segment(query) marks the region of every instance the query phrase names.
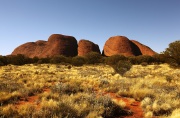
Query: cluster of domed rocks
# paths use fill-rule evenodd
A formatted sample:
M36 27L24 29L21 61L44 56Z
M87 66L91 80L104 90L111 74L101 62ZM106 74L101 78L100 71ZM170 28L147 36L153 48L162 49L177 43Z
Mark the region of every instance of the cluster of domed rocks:
M42 58L47 57L51 57L56 55L73 56L78 56L76 55L82 56L86 55L88 53L93 51L94 52L101 53L98 45L88 40L83 39L78 42L77 41L73 36L67 36L59 34L52 34L48 39L48 41L39 40L35 42L30 42L23 44L19 46L13 51L11 55L23 54L24 55L31 58L36 57ZM134 40L130 40L126 37L122 36L113 36L115 37L110 37L105 43L102 53L102 55L106 56L110 56L114 55L119 54L126 56L132 56L145 55L149 55L151 56L157 53L155 52L147 46L144 45Z

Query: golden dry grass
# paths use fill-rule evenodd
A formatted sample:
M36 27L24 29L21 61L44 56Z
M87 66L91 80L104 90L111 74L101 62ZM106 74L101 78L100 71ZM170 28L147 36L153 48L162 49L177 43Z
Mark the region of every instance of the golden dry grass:
M141 105L144 111L145 117L149 118L154 116L163 117L175 118L179 116L180 102L180 70L171 68L167 64L157 65L147 65L149 66L133 65L130 71L126 72L123 77L120 75L115 73L112 67L105 65L86 65L81 67L77 67L73 66L70 68L64 65L42 64L38 65L28 64L29 65L19 66L9 65L0 67L0 116L5 117L17 116L32 117L85 117L90 118L95 117L112 116L114 113L113 109L117 104L120 110L122 110L126 104L121 101L112 100L109 96L104 96L102 92L113 92L120 96L129 97L141 101ZM26 104L22 105L16 109L15 106L20 100L20 98L27 98L34 95L38 96L38 98L34 104ZM43 89L45 88L49 88L51 92L44 92ZM96 91L98 91L99 97L96 97ZM112 110L107 109L109 106Z

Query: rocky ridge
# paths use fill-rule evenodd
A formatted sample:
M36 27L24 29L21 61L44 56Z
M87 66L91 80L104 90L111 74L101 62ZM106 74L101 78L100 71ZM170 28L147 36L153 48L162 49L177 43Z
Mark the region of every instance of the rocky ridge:
M88 40L83 39L78 42L78 44L77 45L77 40L72 36L68 36L60 34L52 34L48 39L48 41L39 40L35 42L29 42L21 45L16 48L15 49L12 53L11 55L23 54L24 55L31 58L36 57L43 58L48 57L52 57L56 55L61 55L74 57L72 56L83 56L90 52L95 52L100 53L100 50L98 45ZM151 56L157 53L147 46L142 44L137 41L133 40L129 40L127 37L123 36L114 36L112 37L111 37L106 41L104 46L102 55L106 56L110 56L118 54L126 56L132 56L145 55L149 55Z

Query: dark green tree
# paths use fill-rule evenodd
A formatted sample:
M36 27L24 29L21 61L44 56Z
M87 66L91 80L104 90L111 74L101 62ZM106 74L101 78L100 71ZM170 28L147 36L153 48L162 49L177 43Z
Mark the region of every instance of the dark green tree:
M166 50L162 53L166 54L164 55L171 60L171 63L178 63L176 64L180 65L180 40L177 40L177 41L170 43L168 48L166 48Z

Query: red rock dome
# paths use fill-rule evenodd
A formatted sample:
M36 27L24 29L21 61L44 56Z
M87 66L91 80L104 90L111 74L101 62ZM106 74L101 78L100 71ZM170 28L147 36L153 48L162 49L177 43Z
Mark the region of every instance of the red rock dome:
M131 40L134 44L138 46L142 54L143 55L147 55L152 56L156 54L156 52L155 52L150 48L147 46L142 44L137 41L133 40Z
M46 57L51 57L57 55L74 56L78 55L77 54L77 41L74 37L70 36L67 36L59 34L52 34L48 39L48 41L44 41L40 40L36 42L32 42L26 43L22 45L21 45L15 49L12 53L12 55L22 54L28 57L32 57L30 58L37 57L43 58Z
M100 53L100 50L98 45L93 43L94 42L90 42L92 41L82 39L82 40L79 41L78 46L78 54L79 56L83 56L90 52L95 52Z
M127 37L123 36L113 36L115 37L110 37L106 42L104 46L103 55L108 56L117 55L115 54L120 54L126 56L134 56L141 55L141 53L138 47L131 42Z

